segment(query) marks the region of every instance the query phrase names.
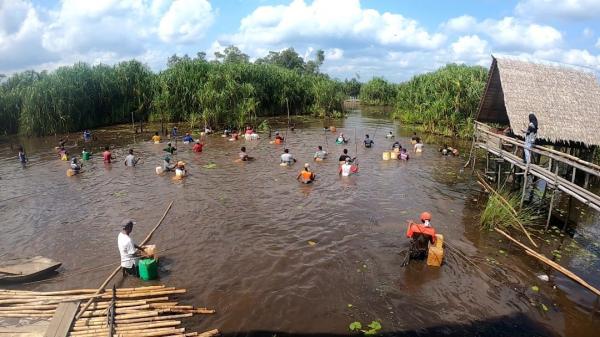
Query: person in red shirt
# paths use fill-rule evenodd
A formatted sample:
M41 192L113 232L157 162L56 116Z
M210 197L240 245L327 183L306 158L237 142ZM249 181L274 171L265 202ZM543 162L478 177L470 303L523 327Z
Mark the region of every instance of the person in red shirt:
M203 148L203 144L201 143L199 142L201 141L196 141L196 142L193 147L193 149L192 147L193 152L199 153L202 152Z
M112 160L116 158L112 155L112 154L109 149L109 146L105 146L105 149L103 153L102 154L104 163L111 163Z
M421 224L410 222L407 229L406 236L411 239L409 254L410 259L423 259L427 256L429 243L434 244L436 239L436 230L430 225L431 215L429 212L422 212L420 218ZM404 264L408 264L407 260Z

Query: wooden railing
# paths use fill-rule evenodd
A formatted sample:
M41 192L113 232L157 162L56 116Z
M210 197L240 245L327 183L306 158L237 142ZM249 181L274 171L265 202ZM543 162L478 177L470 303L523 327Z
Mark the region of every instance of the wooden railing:
M600 211L600 195L588 189L590 176L600 177L600 166L565 153L542 146L535 145L529 150L541 157L547 157L547 167L532 163L527 164L517 155L520 149L522 152L525 145L523 141L493 132L490 126L476 121L475 142L476 146L504 159L513 165L519 167L525 171L525 175L530 174L544 180L550 185L570 195L585 204L590 206L599 211ZM575 179L578 170L586 174L583 186L576 184ZM570 181L561 176L559 166L568 173L570 173ZM513 146L512 151L507 151L504 146L509 144Z

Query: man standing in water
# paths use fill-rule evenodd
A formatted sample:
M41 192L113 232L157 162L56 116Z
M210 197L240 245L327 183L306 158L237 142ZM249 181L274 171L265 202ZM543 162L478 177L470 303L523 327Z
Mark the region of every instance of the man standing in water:
M121 223L121 231L118 236L118 247L121 259L121 266L124 272L130 275L138 276L138 272L137 263L139 259L140 255L140 251L143 251L143 248L134 244L134 243L130 236L135 222L131 219L127 219Z
M21 162L22 167L25 167L28 161L28 160L25 153L23 146L20 146L19 148L18 157L20 164Z
M133 153L134 153L133 149L129 149L129 154L125 157L125 161L124 162L125 166L134 167L135 167L139 159L135 157Z
M364 143L365 148L370 148L374 145L374 141L371 139L370 138L368 134L365 136Z
M177 149L175 147L174 148L170 142L166 145L168 146L162 151L168 152L171 155L175 154L174 153Z

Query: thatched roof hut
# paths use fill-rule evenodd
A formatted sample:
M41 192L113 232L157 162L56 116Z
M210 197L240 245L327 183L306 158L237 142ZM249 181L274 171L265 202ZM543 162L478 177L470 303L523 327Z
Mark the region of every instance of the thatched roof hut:
M480 103L476 121L509 124L516 134L520 134L520 130L527 128L529 113L535 113L539 123L538 138L551 143L569 142L578 142L587 145L600 145L600 85L597 78L593 72L566 66L535 63L507 58L501 58L492 56L493 60L490 70L485 92Z

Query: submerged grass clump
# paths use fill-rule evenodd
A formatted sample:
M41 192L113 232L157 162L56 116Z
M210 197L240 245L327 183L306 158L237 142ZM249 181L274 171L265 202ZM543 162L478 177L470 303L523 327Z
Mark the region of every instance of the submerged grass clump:
M505 228L508 227L512 227L519 228L517 221L524 225L537 224L542 218L533 207L525 206L519 210L520 196L506 193L500 191L500 193L512 208L516 210L517 214L515 215L510 208L503 202L499 196L492 194L489 197L480 218L480 225L485 229L491 229L495 227Z

